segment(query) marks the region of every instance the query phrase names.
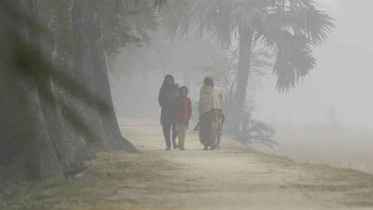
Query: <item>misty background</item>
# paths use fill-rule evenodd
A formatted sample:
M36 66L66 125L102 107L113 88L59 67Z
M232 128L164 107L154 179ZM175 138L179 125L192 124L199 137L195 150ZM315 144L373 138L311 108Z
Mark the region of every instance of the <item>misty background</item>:
M276 129L274 140L278 142L279 146L272 148L256 146L260 150L302 161L314 163L325 163L341 167L350 167L361 170L373 172L372 159L369 155L373 149L372 136L373 119L371 93L373 85L371 81L373 77L372 65L373 43L373 22L370 9L373 5L373 1L365 0L354 1L350 0L319 0L319 6L327 11L335 20L336 27L323 45L314 49L314 55L317 60L316 69L312 70L309 76L300 81L296 88L282 93L275 89L277 79L273 74L271 68L262 69L260 74L253 72L249 80L248 95L247 101L255 108L254 117L267 123ZM111 74L109 75L115 108L118 118L160 118L160 108L157 101L159 89L166 74L172 74L179 85L187 85L190 92L189 97L196 103L198 99L198 95L204 76L212 73L205 69L217 60L219 54L229 54L229 50L234 50L235 44L227 51L221 48L214 40L205 35L202 39L192 33L185 37L176 37L173 43L164 37L161 31L152 35L152 44L141 46L128 45L122 53L114 57L107 58Z
M246 209L250 206L256 209L282 208L291 209L324 209L332 206L337 209L365 208L373 206L373 131L373 121L371 93L372 22L370 9L373 3L367 0L172 0L14 0L0 2L0 105L0 209L159 209L180 208L205 209ZM175 115L185 114L174 100L178 86L163 80L170 73L178 85L188 87L194 115L178 125L178 144L173 134L172 150L168 137L173 110L180 109ZM162 96L168 100L162 107L162 115L169 114L170 119L160 119L161 111L159 95L162 86ZM199 99L214 103L201 103L207 112L199 119ZM200 88L211 90L207 85L216 86L221 94L214 88L210 95L200 94ZM184 127L189 121L189 128L184 149ZM204 86L203 78L214 79ZM198 122L201 126L199 131L193 131ZM191 110L189 100L182 99Z

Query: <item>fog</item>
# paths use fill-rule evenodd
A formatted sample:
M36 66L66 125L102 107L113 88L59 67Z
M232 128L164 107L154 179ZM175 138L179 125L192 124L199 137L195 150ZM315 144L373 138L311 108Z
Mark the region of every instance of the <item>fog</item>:
M344 1L340 1L337 7L333 8L328 8L331 14L336 20L336 28L324 46L315 49L315 56L317 60L317 67L309 76L300 82L300 86L288 93L283 93L279 94L274 89L275 80L273 77L263 80L263 88L257 95L256 101L260 108L260 115L274 123L283 125L286 124L307 124L328 123L327 114L330 109L334 109L339 122L346 125L362 127L369 127L373 126L373 116L371 109L373 102L371 95L373 72L372 70L373 62L371 58L373 53L373 30L369 26L373 24L373 20L370 13L369 5L373 5L371 1Z
M319 1L320 8L327 11L334 20L336 26L325 43L321 46L314 48L314 55L317 60L316 68L307 76L299 81L296 88L281 92L276 89L277 78L272 74L272 68L268 67L263 71L265 76L258 76L254 71L249 81L249 91L247 97L251 107L255 107L254 117L267 123L277 129L274 138L280 145L272 149L266 147L258 146L260 150L284 156L301 161L332 164L336 166L347 167L373 172L373 168L368 166L371 159L369 155L373 145L370 141L372 136L370 131L373 126L373 101L371 97L373 68L373 31L370 26L373 25L370 9L373 4L370 0L357 1L347 0L331 0L329 1ZM180 85L187 85L190 89L190 96L194 102L198 102L198 93L204 76L211 73L201 71L201 67L213 56L218 45L211 37L201 39L193 34L170 41L162 36L162 32L158 32L155 36L155 43L143 47L127 46L125 52L111 60L112 71L110 78L115 107L118 117L125 118L137 117L158 119L160 114L160 110L157 100L159 90L165 74L172 74ZM128 56L132 53L132 59L142 59L142 65L134 66ZM231 50L236 46L238 42L232 42ZM128 68L132 70L128 74Z
M369 27L373 22L368 5L373 5L372 1L364 0L357 2L346 0L331 0L321 4L322 8L326 9L336 21L336 27L324 45L314 49L314 54L317 61L317 65L310 75L300 81L297 87L288 92L280 93L275 89L277 78L271 75L271 69L267 69L269 74L266 78L260 77L260 87L256 91L254 98L255 104L259 107L257 115L274 124L284 125L328 123L328 112L333 108L339 123L361 127L368 127L373 126L373 115L370 110L373 105L373 100L370 100L373 74L373 62L371 58L373 54L373 30ZM157 93L162 82L165 74L174 73L180 84L184 83L183 73L178 72L186 68L195 69L210 56L201 52L202 56L194 56L198 59L191 62L190 59L196 59L186 57L173 60L169 57L172 53L165 55L157 55L157 46L150 45L144 49L136 49L136 47L129 47L137 51L144 51L149 50L153 52L147 54L148 58L135 58L142 60L153 59L152 63L148 62L145 64L153 66L142 66L144 71L138 72L141 67L129 64L136 61L125 57L131 52L126 52L113 59L111 79L117 112L124 117L132 114L153 117L158 116L159 112L155 113L150 116L140 113L145 111L136 110L136 106L126 109L120 106L127 104L144 103L124 100L125 91L135 89L148 92ZM166 44L170 46L184 45L191 41L187 38ZM154 98L142 99L149 103L149 109L153 109L156 103L157 94L154 94ZM131 97L141 101L142 92L137 92ZM195 91L191 93L194 97L200 88L190 87ZM196 78L203 79L204 75L192 75ZM128 68L136 69L128 73ZM164 75L158 73L159 68ZM199 37L191 39L195 41ZM163 60L158 60L159 56Z
M13 0L0 2L0 209L67 209L287 209L373 209L373 98L373 35L372 0L114 0Z

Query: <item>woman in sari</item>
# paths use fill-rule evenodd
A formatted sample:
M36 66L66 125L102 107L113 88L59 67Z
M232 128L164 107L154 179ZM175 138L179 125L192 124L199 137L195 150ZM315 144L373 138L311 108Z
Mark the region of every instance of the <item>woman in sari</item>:
M212 151L216 148L217 144L217 136L220 128L222 124L223 110L222 111L221 97L220 93L214 85L213 79L210 75L204 78L204 85L201 89L200 94L199 109L200 117L199 115L200 126L199 137L200 141L204 146L204 150L208 150L209 146Z
M178 97L179 93L179 85L174 82L174 78L170 75L166 75L158 97L159 103L161 107L161 122L163 130L163 132L166 144L166 150L170 150L171 146L171 139L170 135L172 130L172 142L174 149L178 149L178 145L176 143L177 132L176 131L176 120L173 114L173 100Z

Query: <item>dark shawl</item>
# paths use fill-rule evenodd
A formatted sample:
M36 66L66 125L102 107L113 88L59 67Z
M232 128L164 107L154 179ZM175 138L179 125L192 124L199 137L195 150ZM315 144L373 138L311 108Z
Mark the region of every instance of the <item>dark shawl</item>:
M179 85L175 83L171 84L173 85L168 85L164 83L163 83L162 87L161 87L158 99L159 103L159 104L162 108L161 113L161 117L162 123L167 121L172 123L176 121L172 111L172 106L171 106L167 104L169 101L173 101L174 99L178 97L179 91Z

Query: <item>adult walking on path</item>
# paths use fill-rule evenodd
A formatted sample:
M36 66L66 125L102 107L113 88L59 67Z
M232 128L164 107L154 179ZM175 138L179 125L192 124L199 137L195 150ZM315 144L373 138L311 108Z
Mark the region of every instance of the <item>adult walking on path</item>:
M176 131L176 120L174 115L172 105L173 107L173 100L178 97L179 91L179 85L174 82L174 78L170 75L166 75L158 97L159 103L161 107L161 122L163 130L163 132L166 144L166 150L170 150L171 146L171 139L172 137L172 144L175 150L179 147L176 143L177 132ZM171 132L172 132L172 136L171 137Z
M217 138L218 132L222 125L223 112L222 108L221 97L219 90L214 86L213 78L210 76L206 76L204 80L204 85L200 91L199 112L200 116L199 117L200 125L199 138L201 143L205 146L203 150L208 150L209 146L212 151L216 148L217 144Z

